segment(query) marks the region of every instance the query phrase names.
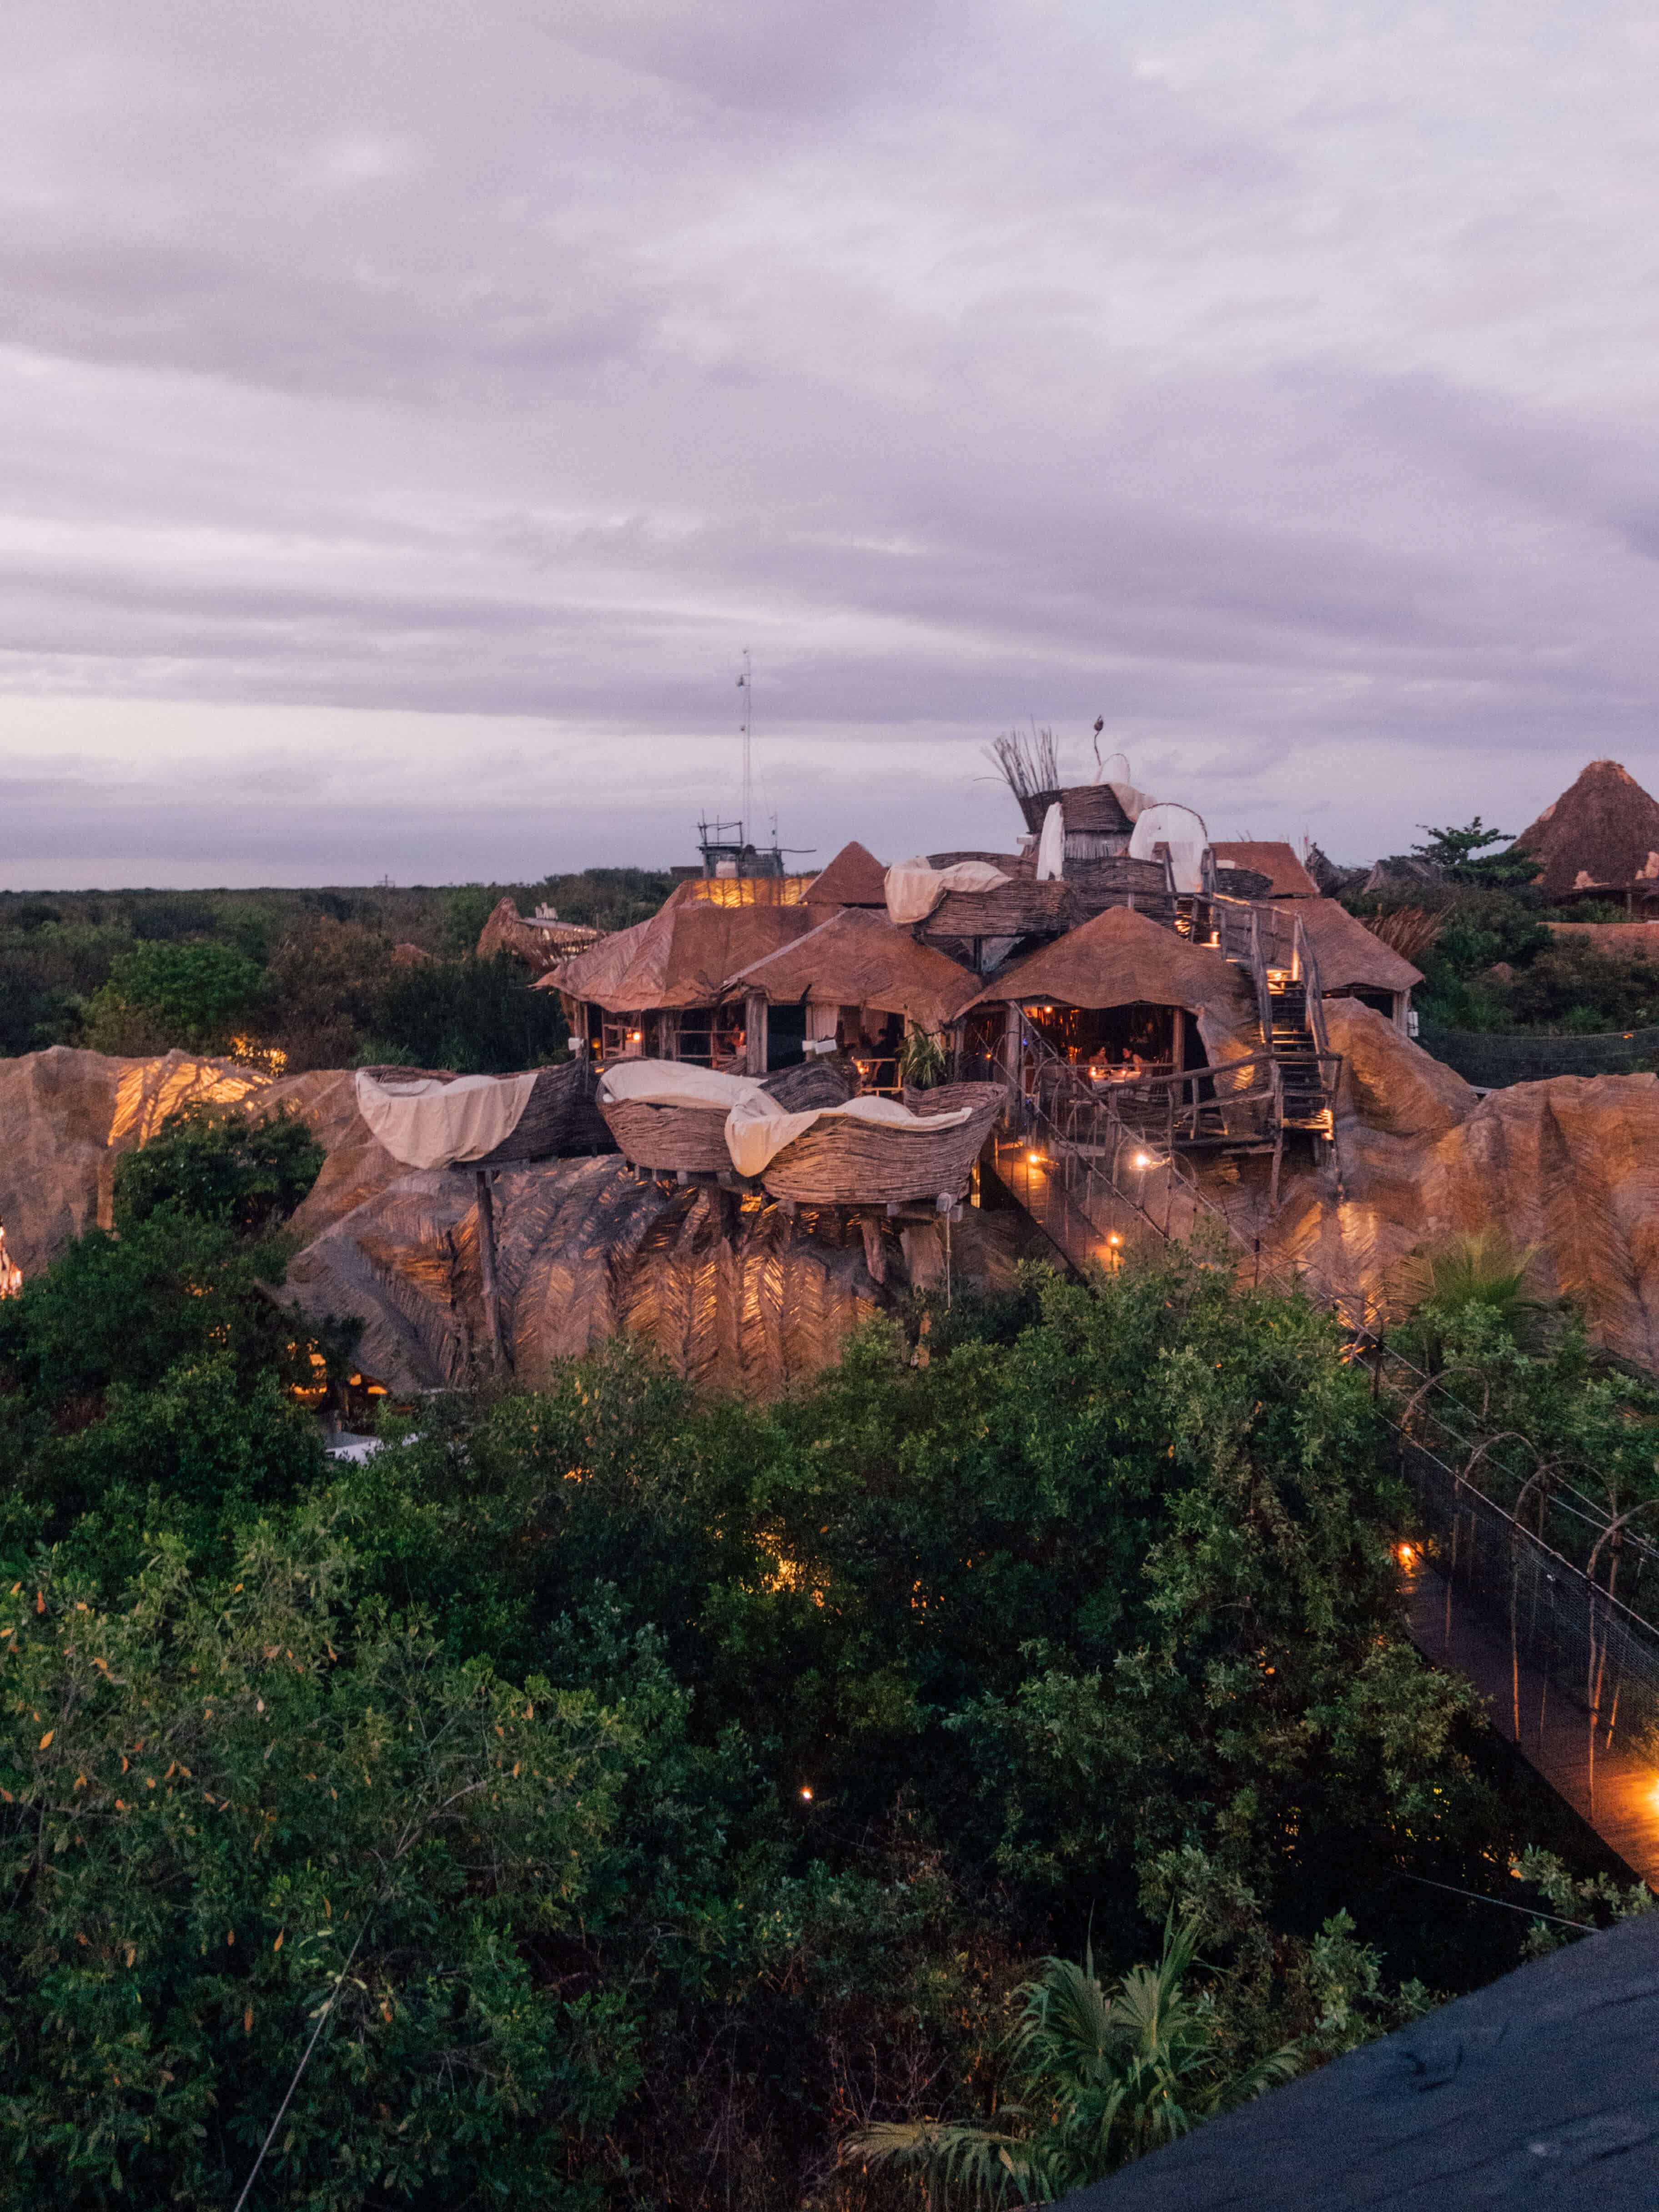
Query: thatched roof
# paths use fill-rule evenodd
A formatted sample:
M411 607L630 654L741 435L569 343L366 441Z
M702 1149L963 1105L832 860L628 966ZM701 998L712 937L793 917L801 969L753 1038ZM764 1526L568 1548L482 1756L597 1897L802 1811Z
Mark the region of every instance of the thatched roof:
M596 944L601 933L584 926L540 920L527 920L520 915L512 896L502 896L487 920L477 943L477 957L486 960L504 951L527 963L539 975L558 962Z
M1275 897L1316 897L1319 890L1288 842L1231 841L1212 842L1212 848L1219 871L1230 865L1255 872L1267 877L1271 886L1269 896ZM1224 873L1220 887L1225 889Z
M1006 970L973 1003L976 1005L1016 1000L1101 1009L1139 1002L1182 1006L1194 1012L1217 1008L1241 1017L1253 1015L1250 985L1241 971L1212 948L1194 946L1175 932L1129 908L1114 906Z
M1407 991L1423 981L1422 973L1334 900L1320 897L1298 902L1296 911L1312 939L1319 967L1321 984L1326 992L1361 988L1393 992Z
M714 1005L727 978L754 960L793 941L811 927L811 915L805 905L731 906L682 899L677 892L657 915L646 921L607 935L591 949L560 963L535 984L537 989L556 988L571 999L597 1004L610 1012L628 1012Z
M1557 898L1595 888L1623 889L1639 883L1659 888L1659 805L1618 763L1606 760L1589 763L1574 783L1515 839L1515 848L1544 862L1538 884L1548 897Z
M817 907L884 908L884 868L861 843L853 841L842 848L812 882L805 895L805 903Z
M727 992L761 991L770 1003L794 1003L805 998L821 1003L866 1006L902 1014L927 1029L936 1029L952 1018L978 989L978 978L937 950L916 941L910 933L866 908L851 907L842 909L787 946L763 956L728 978Z

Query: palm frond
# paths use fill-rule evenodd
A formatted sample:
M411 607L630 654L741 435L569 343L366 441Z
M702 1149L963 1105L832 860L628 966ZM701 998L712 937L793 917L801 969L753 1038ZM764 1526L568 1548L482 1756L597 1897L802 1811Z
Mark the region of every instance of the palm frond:
M845 2154L872 2166L895 2165L918 2170L946 2203L987 2208L1051 2203L1052 2197L1033 2161L1030 2139L986 2128L933 2121L870 2124L845 2139Z

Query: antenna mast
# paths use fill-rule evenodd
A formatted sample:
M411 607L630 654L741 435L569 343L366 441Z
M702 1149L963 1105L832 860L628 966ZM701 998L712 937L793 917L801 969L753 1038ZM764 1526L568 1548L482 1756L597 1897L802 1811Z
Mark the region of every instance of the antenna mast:
M751 811L752 761L752 672L750 650L745 647L742 655L744 672L738 679L738 686L744 693L741 732L743 741L741 818L739 827L739 843L750 843L750 820Z

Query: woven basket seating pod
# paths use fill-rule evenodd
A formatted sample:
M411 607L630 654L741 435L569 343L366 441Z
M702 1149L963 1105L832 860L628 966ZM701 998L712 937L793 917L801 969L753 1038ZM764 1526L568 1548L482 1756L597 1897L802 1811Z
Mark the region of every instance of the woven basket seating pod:
M657 1104L641 1101L615 1100L604 1103L598 1108L619 1150L630 1164L647 1170L731 1173L732 1162L724 1135L727 1109L721 1105Z
M843 1115L822 1118L774 1158L761 1179L769 1194L803 1204L852 1206L928 1200L961 1196L992 1127L1008 1097L1002 1083L970 1083L942 1086L924 1095L934 1116L969 1108L968 1120L944 1130L895 1127Z
M596 1079L585 1059L542 1068L516 1127L504 1140L486 1155L453 1164L467 1170L522 1164L550 1158L608 1152L615 1147L595 1102ZM448 1084L459 1079L455 1072L391 1065L372 1065L362 1072L389 1084L423 1080Z

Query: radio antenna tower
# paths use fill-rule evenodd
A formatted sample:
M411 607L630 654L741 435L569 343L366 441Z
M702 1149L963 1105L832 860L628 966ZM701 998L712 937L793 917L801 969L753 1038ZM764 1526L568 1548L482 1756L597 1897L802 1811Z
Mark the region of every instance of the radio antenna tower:
M745 648L743 653L743 673L738 678L738 687L744 692L741 732L743 740L741 817L739 827L739 844L750 843L749 824L751 809L752 763L752 672L750 650Z

